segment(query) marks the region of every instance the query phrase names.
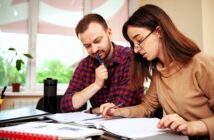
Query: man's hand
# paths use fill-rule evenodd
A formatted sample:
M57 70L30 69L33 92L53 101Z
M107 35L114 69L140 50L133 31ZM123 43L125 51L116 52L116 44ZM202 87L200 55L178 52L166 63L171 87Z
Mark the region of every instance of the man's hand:
M95 84L100 88L102 88L104 85L105 81L108 77L108 73L107 69L104 65L104 64L100 65L95 71Z

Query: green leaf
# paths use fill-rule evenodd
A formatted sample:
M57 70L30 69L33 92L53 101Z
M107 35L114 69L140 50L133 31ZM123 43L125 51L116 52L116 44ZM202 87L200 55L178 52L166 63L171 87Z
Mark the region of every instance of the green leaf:
M16 51L16 49L14 48L9 48L8 50L12 51Z
M20 59L17 59L16 62L16 68L19 72L21 69L21 65L25 63Z
M24 56L30 59L34 58L29 54L23 54Z

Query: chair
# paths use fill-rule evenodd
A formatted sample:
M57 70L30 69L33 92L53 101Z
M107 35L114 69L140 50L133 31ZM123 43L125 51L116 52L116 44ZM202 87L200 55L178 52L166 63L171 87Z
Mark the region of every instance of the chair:
M55 113L62 113L60 108L60 104L61 98L64 96L62 95L57 95L56 98L56 106ZM36 108L37 109L45 111L44 106L44 97L41 97L38 102ZM85 105L84 105L80 108L77 110L75 111L81 111L86 109L87 105L86 103Z

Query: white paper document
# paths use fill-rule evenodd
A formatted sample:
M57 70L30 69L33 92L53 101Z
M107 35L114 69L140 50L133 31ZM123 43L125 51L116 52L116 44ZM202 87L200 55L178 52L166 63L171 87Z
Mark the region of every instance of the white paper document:
M95 114L93 114L82 112L72 112L68 113L59 113L51 115L45 116L48 118L60 123L72 123L77 121L88 120L100 118L102 118L102 116L99 116Z
M111 120L104 122L101 123L103 129L114 134L125 137L134 139L146 137L159 134L166 133L162 130L157 128L157 124L159 121L160 120L156 118L150 119L152 118L146 119L148 118L122 118L124 119Z
M104 120L101 124L103 129L114 134L131 139L141 139L152 136L158 135L158 138L160 138L159 135L164 135L167 137L176 140L174 139L184 140L188 140L188 137L174 134L170 133L168 129L158 129L157 126L159 119L157 118L120 118L122 119L110 120L105 122Z
M106 119L102 117L100 118L89 119L87 120L75 121L74 123L79 125L93 128L102 129L103 128L102 123L105 123L103 122L107 123L108 121L112 121L112 119L108 120L110 119ZM113 119L113 120L120 119L122 118L116 117L114 118Z
M93 127L105 130L105 131L115 135L118 136L125 138L137 140L138 139L147 139L149 136L151 139L155 139L151 137L158 135L159 140L165 139L165 137L176 140L176 139L183 140L188 140L188 137L186 136L179 135L172 133L167 129L159 129L157 128L157 124L159 121L159 119L157 118L118 118L110 120L107 120L103 118L98 119L90 120L75 122L82 125L87 126ZM162 135L162 139L161 137Z

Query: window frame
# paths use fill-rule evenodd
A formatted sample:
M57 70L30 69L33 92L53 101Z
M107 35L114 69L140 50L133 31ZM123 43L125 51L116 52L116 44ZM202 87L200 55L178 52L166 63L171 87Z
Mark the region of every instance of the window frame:
M28 48L28 52L34 56L34 59L33 59L27 63L26 83L26 87L23 88L26 90L37 91L41 91L43 88L43 84L40 84L36 83L36 49L37 43L36 45L37 40L39 13L39 4L40 0L29 0L29 19L28 23L29 27L28 26L29 33ZM133 12L137 8L137 4L138 0L127 0L128 2L128 18ZM84 0L83 5L83 15L85 15L91 12L91 10L92 10L90 5L91 5L92 0ZM64 90L67 88L68 84L58 84L58 90ZM87 54L86 49L82 48L83 56L84 58Z

